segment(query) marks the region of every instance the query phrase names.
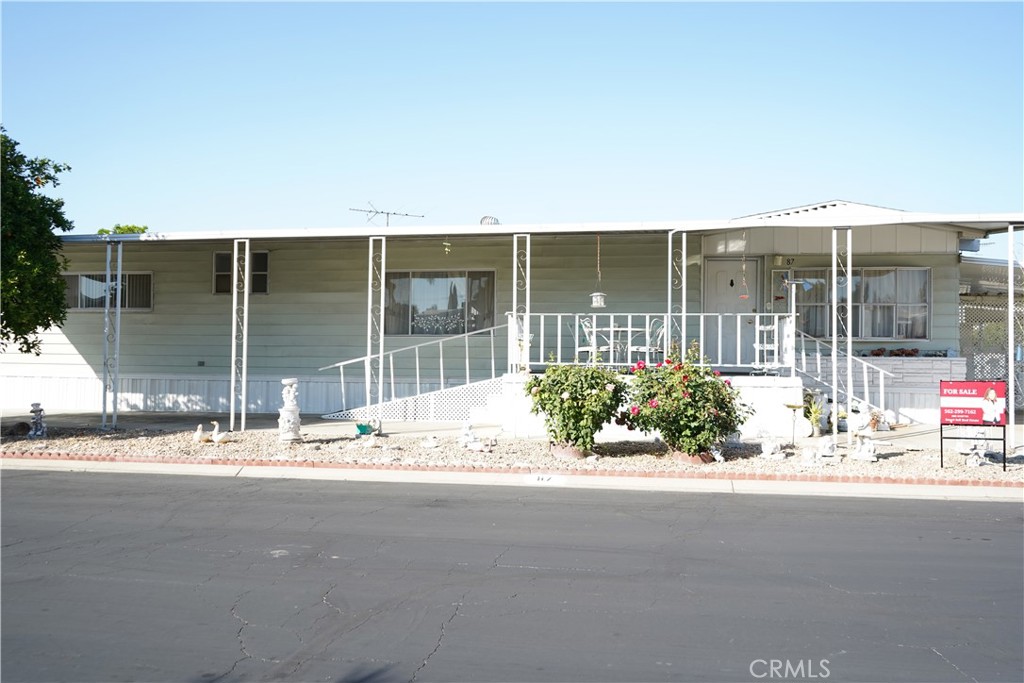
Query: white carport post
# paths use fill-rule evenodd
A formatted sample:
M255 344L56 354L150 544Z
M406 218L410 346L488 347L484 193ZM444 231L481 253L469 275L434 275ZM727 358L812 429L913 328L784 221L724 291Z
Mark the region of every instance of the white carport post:
M853 335L848 326L852 319L853 284L852 269L852 229L848 227L832 227L831 284L832 299L831 314L832 344L832 372L833 406L837 411L839 406L838 387L838 358L840 341L845 341L846 364L846 396L845 409L849 420L852 411L853 365ZM840 269L845 279L845 318L840 317L840 301L839 278ZM847 443L852 443L852 430L847 430ZM839 333L841 323L846 338L841 339ZM838 418L833 423L834 434L838 428ZM845 236L845 243L840 245L840 235ZM864 387L866 396L868 388Z
M1007 315L1008 341L1007 351L1008 393L1006 402L1009 422L1009 435L1007 449L1012 453L1016 448L1016 409L1015 394L1017 354L1015 337L1016 319L1015 296L1015 283L1016 251L1014 239L1014 224L1009 222L1007 233L1008 250L1007 254L1007 294L1008 298Z
M509 336L515 335L514 343L509 347L517 356L513 364L510 353L510 371L528 370L530 366L530 348L531 344L530 323L531 301L531 234L513 234L513 281L512 302L513 320L508 331Z
M244 431L247 407L247 363L248 341L249 284L251 271L250 256L250 243L248 239L236 239L233 243L232 304L232 343L231 347L232 365L230 388L230 405L229 430L234 431L236 408L240 413L240 431Z
M668 236L667 283L666 333L664 339L664 350L666 358L673 340L672 327L672 315L678 315L679 319L680 341L679 349L681 354L686 354L686 308L687 304L686 267L687 255L686 232L677 229L669 231ZM678 247L673 244L678 234L680 243ZM679 303L674 305L676 298Z
M119 353L121 310L121 290L123 243L117 241L116 279L112 279L111 266L113 243L108 240L106 257L104 320L103 402L101 429L107 429L107 399L109 394L112 399L111 428L116 429L118 406L119 376ZM114 302L114 311L110 310L112 298Z
M366 403L367 411L375 404L376 410L377 427L381 427L383 395L384 365L384 329L386 274L386 236L371 236L369 240L368 258L367 321L366 354L364 373Z

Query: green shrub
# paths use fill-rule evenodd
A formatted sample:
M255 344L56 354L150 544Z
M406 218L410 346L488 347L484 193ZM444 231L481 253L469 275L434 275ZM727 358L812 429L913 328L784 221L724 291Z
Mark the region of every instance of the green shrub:
M591 365L550 365L542 376L533 376L524 387L532 399L532 413L543 414L548 437L553 443L573 446L582 450L593 449L595 433L613 419L626 396L626 389L622 378L610 369Z
M631 368L632 380L629 392L629 404L620 414L615 422L647 433L657 431L670 449L693 455L705 454L740 427L752 413L751 408L739 400L739 391L707 364L701 364L697 345L693 344L680 362L670 359L649 367L642 360Z

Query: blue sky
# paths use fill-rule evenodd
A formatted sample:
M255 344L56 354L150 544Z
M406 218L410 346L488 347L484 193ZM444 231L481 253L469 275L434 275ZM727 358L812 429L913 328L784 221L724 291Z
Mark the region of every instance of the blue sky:
M70 163L59 192L79 233L123 223L145 224L160 232L364 225L367 216L349 209L369 207L426 216L391 220L402 225L476 224L484 214L515 223L727 218L836 198L909 210L971 212L1024 211L1024 13L1017 3L622 3L371 3L2 3L3 124L25 153Z

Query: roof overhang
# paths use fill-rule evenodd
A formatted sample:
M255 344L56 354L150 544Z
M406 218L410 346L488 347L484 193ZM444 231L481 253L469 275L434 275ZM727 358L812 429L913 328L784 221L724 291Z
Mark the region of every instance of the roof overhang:
M674 231L719 230L726 226L727 221L678 221L642 222L617 222L554 224L447 225L443 226L386 227L366 226L339 228L304 228L238 231L127 234L123 235L69 235L62 238L67 243L92 243L112 241L133 242L185 241L221 241L239 239L266 240L288 240L387 237L433 237L456 236L500 237L520 234L545 235L611 233L666 233Z
M120 235L73 235L61 236L65 243L144 242L184 242L225 241L239 239L262 240L311 240L378 237L509 236L519 234L542 235L611 233L659 233L680 232L715 233L724 231L781 228L852 228L876 226L899 226L912 225L956 232L965 237L976 238L1007 232L1010 225L1024 227L1024 213L964 214L921 213L886 210L885 211L835 212L759 215L727 220L649 221L550 224L447 225L443 226L391 226L383 228L371 225L340 228L305 228L203 232L155 233Z
M960 289L962 294L983 295L1006 295L1008 290L1007 283L1013 280L1015 292L1020 293L1024 292L1024 283L1019 276L1020 264L1013 260L1008 263L1006 259L998 259L968 256L962 256L960 266Z

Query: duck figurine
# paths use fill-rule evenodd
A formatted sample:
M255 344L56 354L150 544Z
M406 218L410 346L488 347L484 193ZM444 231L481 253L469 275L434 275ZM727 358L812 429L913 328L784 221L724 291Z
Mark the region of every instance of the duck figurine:
M213 443L220 445L229 442L229 432L221 432L219 429L219 423L216 421L210 421L214 428L209 440Z

